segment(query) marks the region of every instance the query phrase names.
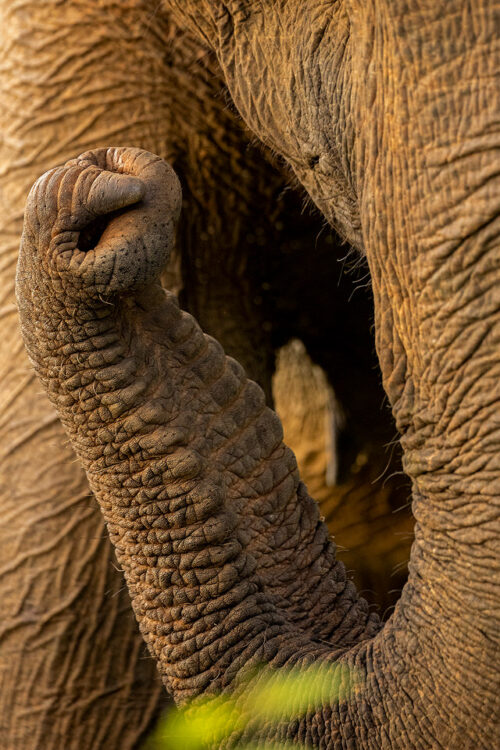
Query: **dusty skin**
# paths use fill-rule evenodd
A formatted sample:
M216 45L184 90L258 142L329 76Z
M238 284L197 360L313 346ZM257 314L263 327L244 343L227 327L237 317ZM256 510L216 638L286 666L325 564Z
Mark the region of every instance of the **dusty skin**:
M402 439L405 469L411 480L416 530L408 583L391 621L376 637L342 652L347 662L357 654L370 675L365 693L345 716L341 709L299 728L305 738L347 747L490 747L496 745L498 624L498 443L498 171L495 161L498 115L498 9L496 3L402 3L277 4L234 2L169 3L181 29L188 27L210 56L212 50L237 108L257 137L284 157L330 223L368 259L373 286L377 343L384 384ZM23 367L12 372L6 406L15 409L16 440L23 454L8 449L2 489L25 501L7 506L8 549L1 581L7 584L10 619L3 634L2 654L10 655L26 642L31 656L5 672L2 696L14 696L13 686L22 685L8 711L8 744L59 747L63 736L77 748L90 742L134 742L155 712L159 693L148 690L153 671L141 657L127 612L127 597L107 563L109 552L81 474L68 468L72 452L61 465L59 427ZM12 2L2 6L10 33L2 50L2 68L5 176L7 269L17 254L20 211L27 189L39 173L87 149L122 140L166 156L167 123L173 89L156 85L173 62L162 53L167 18L155 4L102 2L93 10L75 2L57 6L58 22L46 23L48 2L32 7ZM294 622L294 609L286 609L285 623L267 643L269 662L288 658L282 632ZM109 585L115 586L114 609L100 620L94 604L108 599ZM209 657L233 660L233 645L218 640ZM42 447L35 471L27 439L36 434ZM268 616L273 594L264 591L257 617ZM17 335L12 327L3 340L11 362ZM194 223L190 235L193 254L203 225ZM103 77L90 73L104 56L107 64ZM200 684L200 675L189 667L183 678ZM91 694L84 689L91 674L96 678ZM25 569L24 586L16 584L18 570ZM342 595L331 612L342 613ZM310 645L300 637L295 652ZM40 502L38 486L50 489ZM204 152L194 138L193 154ZM122 663L125 680L115 680ZM59 547L59 563L49 552Z
M153 2L68 2L2 0L0 7L0 133L2 336L0 340L0 613L0 745L9 750L133 749L149 731L166 697L153 662L138 631L123 578L83 470L52 407L34 376L22 343L14 297L14 280L25 201L31 186L41 173L91 148L115 142L143 147L172 163L182 183L184 207L178 224L176 247L164 275L164 284L179 293L182 305L236 358L272 401L271 386L275 357L290 338L299 339L330 381L321 395L303 362L297 369L288 359L285 379L279 367L275 395L290 445L296 450L304 477L341 548L341 557L369 602L387 616L406 577L412 526L409 508L409 488L402 477L399 456L389 461L397 433L382 389L372 335L373 310L366 266L359 269L359 281L350 267L362 261L325 226L322 217L304 208L304 194L290 187L290 172L270 161L229 103L220 66L206 44ZM325 486L325 468L331 464L330 432L324 428L323 398L332 387L346 417L339 445L338 485Z

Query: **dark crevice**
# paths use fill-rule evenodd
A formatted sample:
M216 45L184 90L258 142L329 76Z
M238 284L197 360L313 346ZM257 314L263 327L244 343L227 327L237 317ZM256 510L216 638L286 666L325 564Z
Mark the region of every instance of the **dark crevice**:
M80 236L78 242L78 249L84 252L92 251L98 245L105 230L111 224L113 220L123 215L133 208L136 209L141 203L134 203L133 205L125 207L98 217L93 220L80 232Z

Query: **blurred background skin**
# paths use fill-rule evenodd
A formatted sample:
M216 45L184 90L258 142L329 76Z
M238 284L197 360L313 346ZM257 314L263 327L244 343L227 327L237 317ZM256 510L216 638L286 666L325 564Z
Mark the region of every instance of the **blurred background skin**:
M377 468L370 464L368 453L362 449L357 454L348 472L338 479L338 442L341 437L343 415L323 370L312 362L302 343L297 338L281 349L278 356L277 370L273 380L273 391L276 408L283 422L285 440L295 452L303 480L320 506L322 514L338 547L338 554L355 581L359 591L369 602L375 604L385 620L389 616L407 577L407 564L413 533L413 521L404 494L409 493L406 478L401 472L389 478L391 462L390 452L399 450L397 444L387 446L387 469L377 476Z

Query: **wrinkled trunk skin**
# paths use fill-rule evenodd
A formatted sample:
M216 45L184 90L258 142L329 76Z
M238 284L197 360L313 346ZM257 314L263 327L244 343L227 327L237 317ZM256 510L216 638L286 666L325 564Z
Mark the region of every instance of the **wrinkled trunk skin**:
M316 506L299 483L294 456L281 444L281 429L277 416L266 407L262 393L234 360L226 358L216 341L205 336L197 325L157 283L167 253L180 198L176 177L156 156L130 149L107 149L88 154L42 177L30 194L18 270L18 294L24 337L31 357L82 462L101 507L127 581L141 631L157 660L166 686L180 702L209 689L213 692L229 686L242 668L265 661L278 665L304 658L323 656L326 660L377 632L380 626L345 575ZM79 248L85 244L85 227L95 214L118 210L139 200L138 205L112 219L96 247ZM333 734L352 731L351 721L344 728L332 727Z
M353 12L361 34L378 18L380 34L372 36L370 90L360 90L361 77L368 74L368 60L359 61L353 94L361 113L371 101L372 122L384 123L378 131L365 119L367 145L356 147L359 201L376 302L376 336L384 383L401 436L404 468L412 480L416 543L412 550L409 581L400 604L412 632L416 633L423 652L434 658L425 689L438 691L453 715L461 711L480 738L481 726L490 726L492 747L499 743L500 677L499 667L500 625L497 605L500 592L500 442L498 428L500 401L500 173L498 157L500 98L500 62L499 49L500 7L498 3L456 4L456 9L408 2L399 7L382 4L367 16L361 3L354 2Z
M314 503L300 483L293 454L282 445L280 421L264 404L263 394L235 361L226 357L217 342L203 334L191 316L180 311L174 298L162 290L157 279L168 254L181 195L174 174L156 156L132 149L103 149L83 156L41 177L29 195L20 255L17 288L24 338L31 358L83 464L101 507L126 580L143 636L157 660L163 680L178 702L233 686L244 668L264 662L273 666L336 661L337 668L355 667L363 682L352 698L285 727L269 728L268 738L320 738L325 747L401 748L418 747L489 747L493 739L491 722L465 726L463 710L450 724L444 697L416 689L434 669L423 646L426 630L413 632L404 619L416 614L406 607L416 588L410 586L399 609L383 630L348 581ZM113 213L97 245L88 242L87 226L97 214Z
M221 217L228 198L212 185L220 182L218 168L230 180L230 164L240 164L247 143L235 118L216 97L220 87L211 71L196 62L206 53L165 19L152 25L155 3L105 3L85 7L80 3L35 2L32 6L3 0L0 6L1 49L0 68L1 257L0 267L2 334L0 341L1 409L0 438L0 746L6 750L110 748L135 749L168 699L139 631L127 591L95 499L56 414L31 369L21 340L14 297L14 280L25 199L35 178L49 167L113 137L149 148L182 163L190 178L184 192L192 225L202 220L207 231L206 213ZM241 348L234 332L240 318L236 314L217 331L265 386L269 346L262 344L262 325L254 325ZM258 191L273 171L259 163L251 173L240 171L237 177L240 193ZM256 225L253 216L243 216L228 238L217 225L213 230L229 249L236 234ZM189 251L189 233L201 234L189 224L181 226L180 251ZM174 123L180 112L192 128L181 136ZM213 323L212 307L199 305L207 326ZM210 233L200 250L206 258L214 244ZM252 295L238 292L238 304L244 308ZM223 159L216 141L223 140L227 150ZM171 92L185 91L185 97L172 101ZM190 305L195 303L197 289L187 294ZM207 153L202 165L198 158L199 147ZM249 308L238 314L250 321ZM197 169L189 168L194 154ZM221 297L229 285L218 287Z

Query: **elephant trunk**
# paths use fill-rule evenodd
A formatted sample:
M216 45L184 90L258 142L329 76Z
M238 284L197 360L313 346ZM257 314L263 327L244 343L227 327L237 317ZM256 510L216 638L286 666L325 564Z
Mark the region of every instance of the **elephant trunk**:
M366 655L359 647L380 630L380 624L348 580L315 505L300 482L293 454L283 445L280 421L265 405L262 392L212 338L204 335L192 317L180 310L174 297L163 291L158 282L180 197L174 174L154 156L129 149L110 149L88 154L40 178L28 200L16 285L23 333L30 357L77 451L102 510L126 580L141 631L157 661L166 686L180 702L202 693L228 689L248 667L263 663L274 666L315 661L355 663L361 674ZM353 718L323 730L336 738L352 730ZM110 212L106 226L92 227L105 211ZM296 732L313 730L305 719ZM102 201L98 207L92 199L99 192Z
M334 664L332 683L341 679L345 666L360 679L357 693L338 705L333 697L321 712L264 731L272 739L320 737L326 747L345 746L356 736L356 746L366 748L409 748L420 742L432 748L444 737L450 746L476 747L492 738L487 723L467 733L461 725L451 727L442 709L453 704L446 685L437 702L430 681L437 678L429 655L433 632L447 633L434 618L440 580L434 563L443 547L429 547L426 535L447 516L441 511L420 521L409 584L392 619L383 629L348 581L316 508L299 479L293 454L283 445L279 420L264 404L263 393L175 301L159 284L158 275L166 258L180 196L175 176L159 159L134 149L109 149L86 155L42 177L29 196L16 283L24 338L32 360L84 466L102 510L125 577L144 638L156 658L165 684L180 703L196 695L234 688L251 665ZM445 502L454 503L437 472L419 473L409 465L415 483L416 503L427 509L440 489ZM435 460L422 449L425 431L405 429L406 455ZM435 656L436 664L453 656L457 641L449 640ZM448 593L442 588L443 611L449 617ZM98 216L110 211L106 226ZM406 403L403 391L395 406ZM443 580L451 586L447 569ZM483 675L470 677L483 683Z

